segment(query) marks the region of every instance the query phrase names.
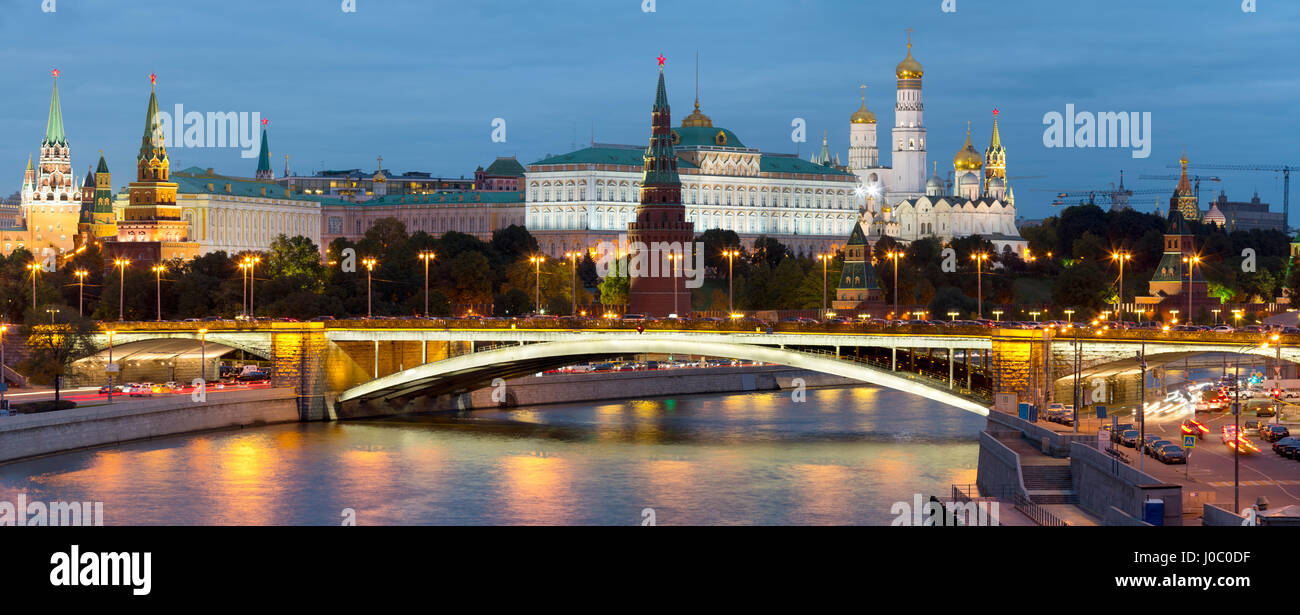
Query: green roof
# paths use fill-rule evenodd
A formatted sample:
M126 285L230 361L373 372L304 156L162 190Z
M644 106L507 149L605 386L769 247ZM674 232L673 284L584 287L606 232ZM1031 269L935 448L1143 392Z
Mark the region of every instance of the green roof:
M853 174L836 168L821 165L789 155L762 154L760 161L760 171L764 173L791 173L837 175L851 176Z
M868 243L860 222L854 224L853 230L845 246L866 246Z
M874 272L874 268L869 263L857 261L852 261L844 264L838 289L861 290L874 290L879 288Z
M499 157L484 171L488 175L518 177L522 177L525 173L524 167L513 157Z
M742 149L746 147L732 131L724 128L701 126L678 126L672 130L680 138L674 147L722 147ZM716 138L720 132L725 136L725 145L719 145Z
M523 192L513 191L471 191L469 192L441 192L424 195L417 194L397 195L388 195L363 202L343 202L347 205L366 207L423 204L443 204L478 203L491 204L514 203L522 204L524 200Z
M644 167L645 148L634 146L616 146L598 145L581 149L570 153L547 157L531 164L538 165L595 164L605 164ZM685 160L678 159L678 168L698 168Z
M265 198L284 198L284 187L274 182L213 174L208 176L206 168L190 167L171 174L170 180L178 184L178 192L183 194L230 194L238 196ZM297 200L316 200L308 198L299 198L307 195L292 194L289 198ZM225 189L226 184L230 184L231 188L229 193ZM266 195L262 194L262 188L266 188ZM212 183L212 188L207 187Z
M103 156L102 151L101 153L96 173L109 173L109 169Z
M56 75L50 103L45 142L50 143L66 144L58 86L57 75Z

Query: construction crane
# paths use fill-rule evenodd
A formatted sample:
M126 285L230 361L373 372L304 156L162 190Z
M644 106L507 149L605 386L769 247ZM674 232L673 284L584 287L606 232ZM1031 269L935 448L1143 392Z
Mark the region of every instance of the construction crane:
M1189 168L1212 170L1241 171L1260 171L1278 173L1282 173L1284 185L1283 190L1283 232L1290 233L1289 220L1289 180L1291 171L1300 170L1300 167L1289 165L1229 165L1207 164L1188 164ZM1167 168L1180 168L1170 164Z
M1111 189L1060 191L1043 189L1033 190L1037 192L1051 192L1056 194L1056 200L1052 202L1053 207L1059 206L1065 203L1066 199L1080 199L1079 204L1090 204L1095 205L1098 198L1112 203L1113 209L1119 196L1121 202L1126 202L1127 197L1146 194L1166 194L1168 190L1157 190L1153 189L1135 190L1127 189L1117 190L1112 183Z
M1194 182L1194 189L1198 203L1201 202L1201 191L1200 182L1203 180L1210 182L1221 182L1220 178L1212 176L1189 175L1188 178ZM1181 175L1140 175L1139 180L1167 180L1178 181L1181 179Z

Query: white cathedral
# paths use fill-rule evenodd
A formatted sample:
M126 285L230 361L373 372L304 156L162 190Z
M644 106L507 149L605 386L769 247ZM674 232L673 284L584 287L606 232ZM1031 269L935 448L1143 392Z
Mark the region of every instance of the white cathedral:
M1007 180L1005 150L1001 144L995 109L991 141L982 158L971 144L969 127L964 147L954 156L952 183L940 179L936 162L933 174L927 179L926 131L923 120L922 80L924 67L912 57L910 40L907 55L896 67L897 95L894 126L891 138L893 167L881 166L879 159L875 115L865 106L865 85L861 106L850 118L849 171L856 175L861 186L860 222L872 242L885 235L907 242L931 236L945 242L954 238L977 235L992 242L999 251L1024 255L1028 245L1015 226L1014 194Z

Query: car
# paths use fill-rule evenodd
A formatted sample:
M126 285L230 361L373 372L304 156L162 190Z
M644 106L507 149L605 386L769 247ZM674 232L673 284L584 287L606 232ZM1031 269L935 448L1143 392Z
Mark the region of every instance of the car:
M1235 331L1233 327L1226 325L1218 325L1212 328L1211 331L1217 333L1231 333Z
M1247 411L1253 409L1256 417L1273 417L1277 413L1273 402L1266 400L1252 400L1246 407Z
M1229 449L1236 449L1239 454L1251 454L1259 452L1260 449L1246 437L1244 432L1238 432L1235 425L1227 425L1222 428L1222 441L1227 445Z
M637 322L642 322L646 321L646 317L644 314L636 313L629 314L624 314L620 319L624 321Z
M103 395L107 395L110 389L109 385L101 385L98 390L98 394ZM111 388L114 393L120 393L124 390L122 385L116 385Z
M1187 458L1186 453L1180 446L1171 443L1156 450L1155 458L1166 464L1187 463Z
M1300 449L1300 438L1287 436L1272 443L1272 447L1274 452L1285 457L1290 457L1287 450L1288 448L1293 449Z
M1174 444L1171 441L1161 438L1150 443L1143 452L1155 458L1157 454L1163 447Z
M1199 439L1204 439L1205 435L1209 433L1209 429L1201 422L1194 419L1187 419L1181 424L1180 429L1182 435L1194 435Z
M1135 448L1140 434L1139 430L1130 429L1121 433L1118 439L1118 442L1123 445L1131 448Z
M1284 426L1276 424L1261 424L1258 429L1259 437L1268 442L1274 442L1290 436L1288 428Z

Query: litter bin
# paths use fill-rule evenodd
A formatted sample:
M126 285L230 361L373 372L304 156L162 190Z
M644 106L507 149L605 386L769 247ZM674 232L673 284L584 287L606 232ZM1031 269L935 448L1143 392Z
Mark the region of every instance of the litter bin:
M1161 499L1149 498L1144 502L1143 513L1143 520L1152 525L1159 526L1163 525L1164 507L1164 501Z

